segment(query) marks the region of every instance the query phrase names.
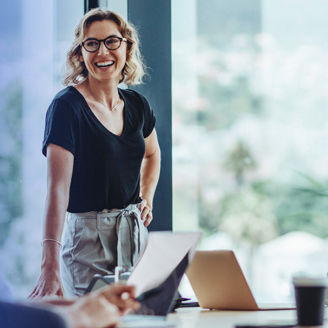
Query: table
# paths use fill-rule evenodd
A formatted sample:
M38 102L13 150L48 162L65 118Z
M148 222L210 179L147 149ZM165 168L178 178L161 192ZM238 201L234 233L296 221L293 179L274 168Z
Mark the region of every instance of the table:
M260 324L289 323L296 322L296 314L295 310L255 311L224 311L208 310L200 308L181 308L176 311L176 313L169 314L167 321L170 323L174 323L179 328L232 328L237 324L252 324L256 323ZM324 325L327 326L328 322ZM327 312L325 317L327 317Z

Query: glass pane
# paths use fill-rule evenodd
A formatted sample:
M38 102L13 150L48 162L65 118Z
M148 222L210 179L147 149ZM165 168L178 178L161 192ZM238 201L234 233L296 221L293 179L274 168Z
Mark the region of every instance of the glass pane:
M83 13L83 1L77 0L44 1L12 0L2 4L0 15L0 72L1 77L0 90L0 252L1 270L12 285L15 296L27 296L35 283L40 270L43 213L46 193L46 159L41 153L45 114L52 98L62 86L62 81L66 53L73 39L75 26Z
M324 275L328 270L327 254L328 220L328 155L326 151L328 144L328 99L326 88L328 77L327 61L328 39L326 35L328 7L327 1L287 0L208 0L172 1L173 27L173 136L174 230L203 230L203 239L200 247L204 249L220 249L227 248L235 250L242 267L258 300L263 301L287 301L292 299L291 274L301 271ZM187 28L184 17L189 17Z

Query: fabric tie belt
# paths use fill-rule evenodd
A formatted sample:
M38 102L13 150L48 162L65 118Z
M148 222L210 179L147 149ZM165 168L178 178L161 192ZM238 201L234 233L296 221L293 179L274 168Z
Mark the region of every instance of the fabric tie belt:
M63 245L61 267L64 289L75 295L81 295L82 291L86 288L94 274L99 274L103 275L112 274L116 266L131 267L135 265L139 255L147 241L148 231L141 220L141 214L137 204L132 204L123 209L104 210L99 212L94 211L82 213L67 213L66 226L64 232L62 241Z

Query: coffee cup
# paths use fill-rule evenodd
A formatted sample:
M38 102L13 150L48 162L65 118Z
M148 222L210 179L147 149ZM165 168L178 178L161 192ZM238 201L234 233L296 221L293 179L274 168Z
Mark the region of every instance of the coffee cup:
M295 295L297 318L297 322L299 326L323 326L324 314L325 293L328 281L326 277L300 276L294 276L293 281Z

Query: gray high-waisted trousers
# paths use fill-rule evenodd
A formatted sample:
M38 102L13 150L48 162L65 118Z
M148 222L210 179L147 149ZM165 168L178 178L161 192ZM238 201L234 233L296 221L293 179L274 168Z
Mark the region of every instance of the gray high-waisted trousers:
M63 287L66 295L70 296L83 294L94 274L98 274L105 275L113 273L115 266L134 266L138 258L139 253L143 248L147 240L148 232L140 217L140 211L137 204L131 204L124 209L104 210L100 212L72 213L67 213L66 224L62 240L61 273Z

